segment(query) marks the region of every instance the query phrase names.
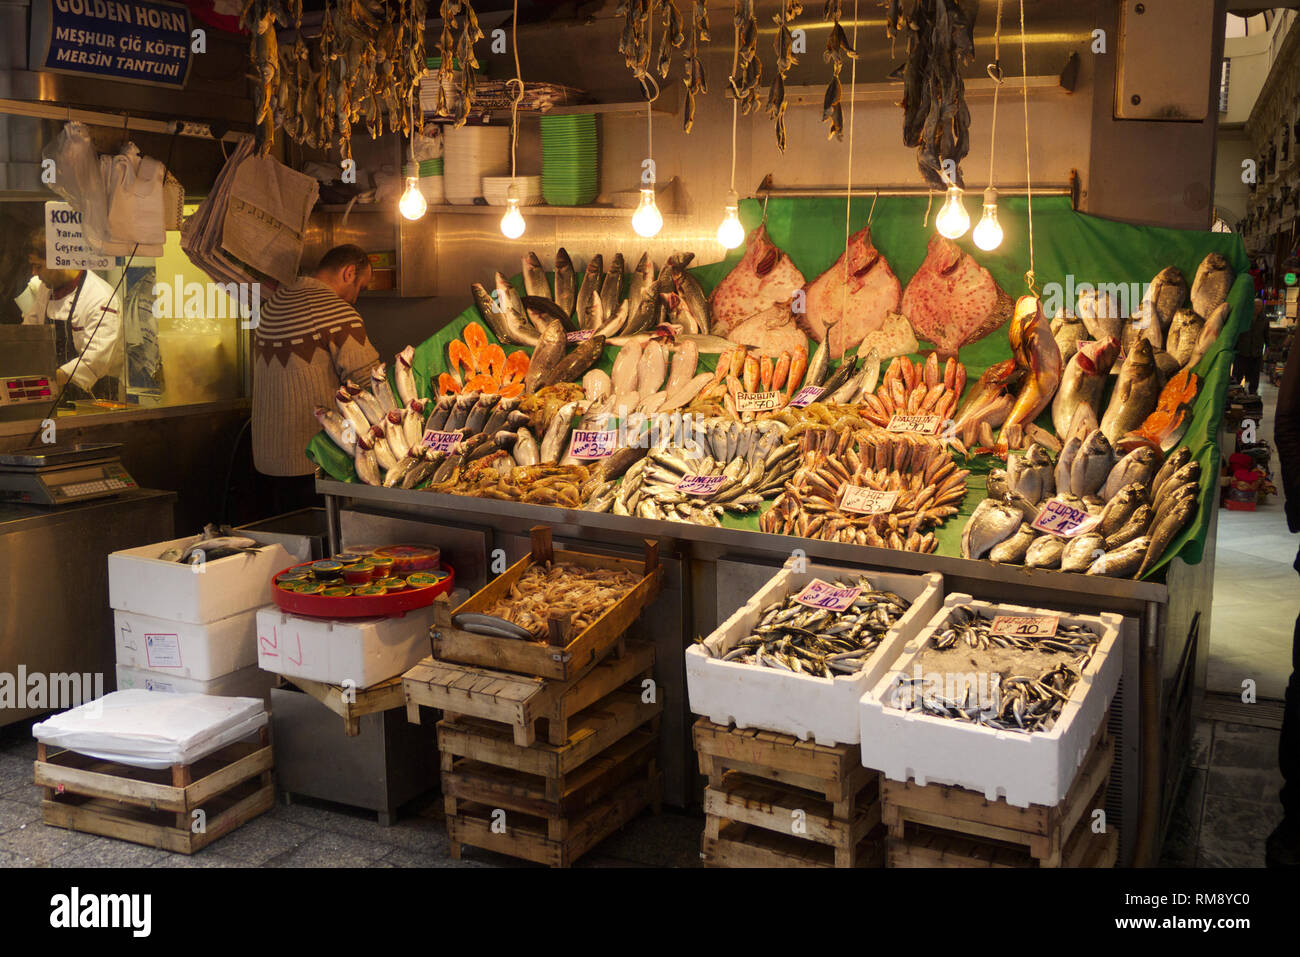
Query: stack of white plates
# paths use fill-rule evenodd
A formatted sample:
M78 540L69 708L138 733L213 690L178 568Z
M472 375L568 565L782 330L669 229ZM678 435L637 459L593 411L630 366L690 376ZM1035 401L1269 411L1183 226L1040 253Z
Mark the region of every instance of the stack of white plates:
M490 206L506 206L509 193L509 188L512 181L516 184L520 207L542 204L541 176L519 176L513 179L508 176L485 176L482 180L483 197Z
M448 129L445 137L444 160L444 182L446 201L450 204L471 204L482 195L482 181L484 176L499 176L509 172L509 128L504 126L467 126L456 129Z

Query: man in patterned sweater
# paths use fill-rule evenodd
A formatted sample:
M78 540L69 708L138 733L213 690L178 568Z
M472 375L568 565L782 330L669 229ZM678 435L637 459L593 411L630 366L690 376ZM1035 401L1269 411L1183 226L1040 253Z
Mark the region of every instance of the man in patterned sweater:
M255 333L252 420L252 445L255 469L270 480L276 514L310 505L315 501L313 467L304 452L309 441L320 428L314 416L316 405L334 409L334 394L344 381L367 384L370 372L380 359L353 304L370 279L371 268L366 252L356 245L342 245L327 251L313 273L279 289L262 308Z

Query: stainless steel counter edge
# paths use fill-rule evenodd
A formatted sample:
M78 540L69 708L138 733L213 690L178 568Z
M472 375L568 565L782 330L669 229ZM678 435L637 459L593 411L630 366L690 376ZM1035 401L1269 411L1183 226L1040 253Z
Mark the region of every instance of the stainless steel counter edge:
M704 543L742 554L789 556L794 549L802 549L808 558L921 572L934 571L958 578L982 580L1002 586L1075 592L1099 599L1166 604L1170 594L1164 584L1032 569L983 561L831 542L739 529L725 529L492 499L378 487L318 477L315 488L319 494L351 499L356 502L411 509L453 517L472 517L477 524L490 524L494 516L576 529L600 530L638 538L672 539Z
M78 520L85 511L113 506L127 506L160 499L175 501L178 493L171 491L149 489L137 489L114 496L95 499L54 507L48 507L0 501L0 534L9 534L16 531L24 531L30 528L47 527L68 521Z
M132 422L146 421L227 411L246 411L252 406L249 399L233 399L203 403L145 408L134 408L76 415L55 416L56 426L66 429L78 429ZM39 432L43 419L27 419L25 420L0 422L0 439L24 434L33 435Z

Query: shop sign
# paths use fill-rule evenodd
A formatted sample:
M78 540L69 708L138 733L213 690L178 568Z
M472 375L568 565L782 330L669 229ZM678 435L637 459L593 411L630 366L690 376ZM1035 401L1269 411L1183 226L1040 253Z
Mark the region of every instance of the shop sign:
M82 269L107 270L114 264L114 257L92 253L83 234L81 213L67 203L49 200L45 204L46 266L52 269Z
M1044 504L1035 520L1031 524L1031 528L1045 533L1067 537L1074 537L1095 527L1100 520L1100 516L1094 516L1084 509L1077 508L1055 498L1049 500Z
M997 636L1031 638L1049 638L1056 635L1059 620L1058 616L1022 616L1000 615L994 617L990 631L990 636Z
M607 458L611 456L617 448L619 434L618 430L574 430L569 454L574 458L587 460Z
M797 392L788 404L790 408L803 408L816 401L822 396L825 390L819 386L805 386Z
M33 70L91 76L127 82L183 89L192 62L190 12L184 4L155 0L50 0L31 5L30 60Z
M861 596L862 588L855 586L837 586L815 578L792 599L796 602L809 607L837 612L845 611Z
M841 511L867 515L887 513L892 510L899 496L899 490L883 491L849 484L845 486L839 505Z

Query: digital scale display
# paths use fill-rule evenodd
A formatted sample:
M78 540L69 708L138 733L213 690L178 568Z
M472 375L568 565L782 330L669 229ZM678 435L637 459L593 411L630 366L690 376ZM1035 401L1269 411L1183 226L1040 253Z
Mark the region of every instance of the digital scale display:
M47 506L55 506L108 497L137 489L137 485L114 453L119 445L84 445L73 448L33 449L0 455L0 500Z
M47 401L53 399L53 391L49 377L45 375L19 376L8 375L0 378L0 405L13 405Z

